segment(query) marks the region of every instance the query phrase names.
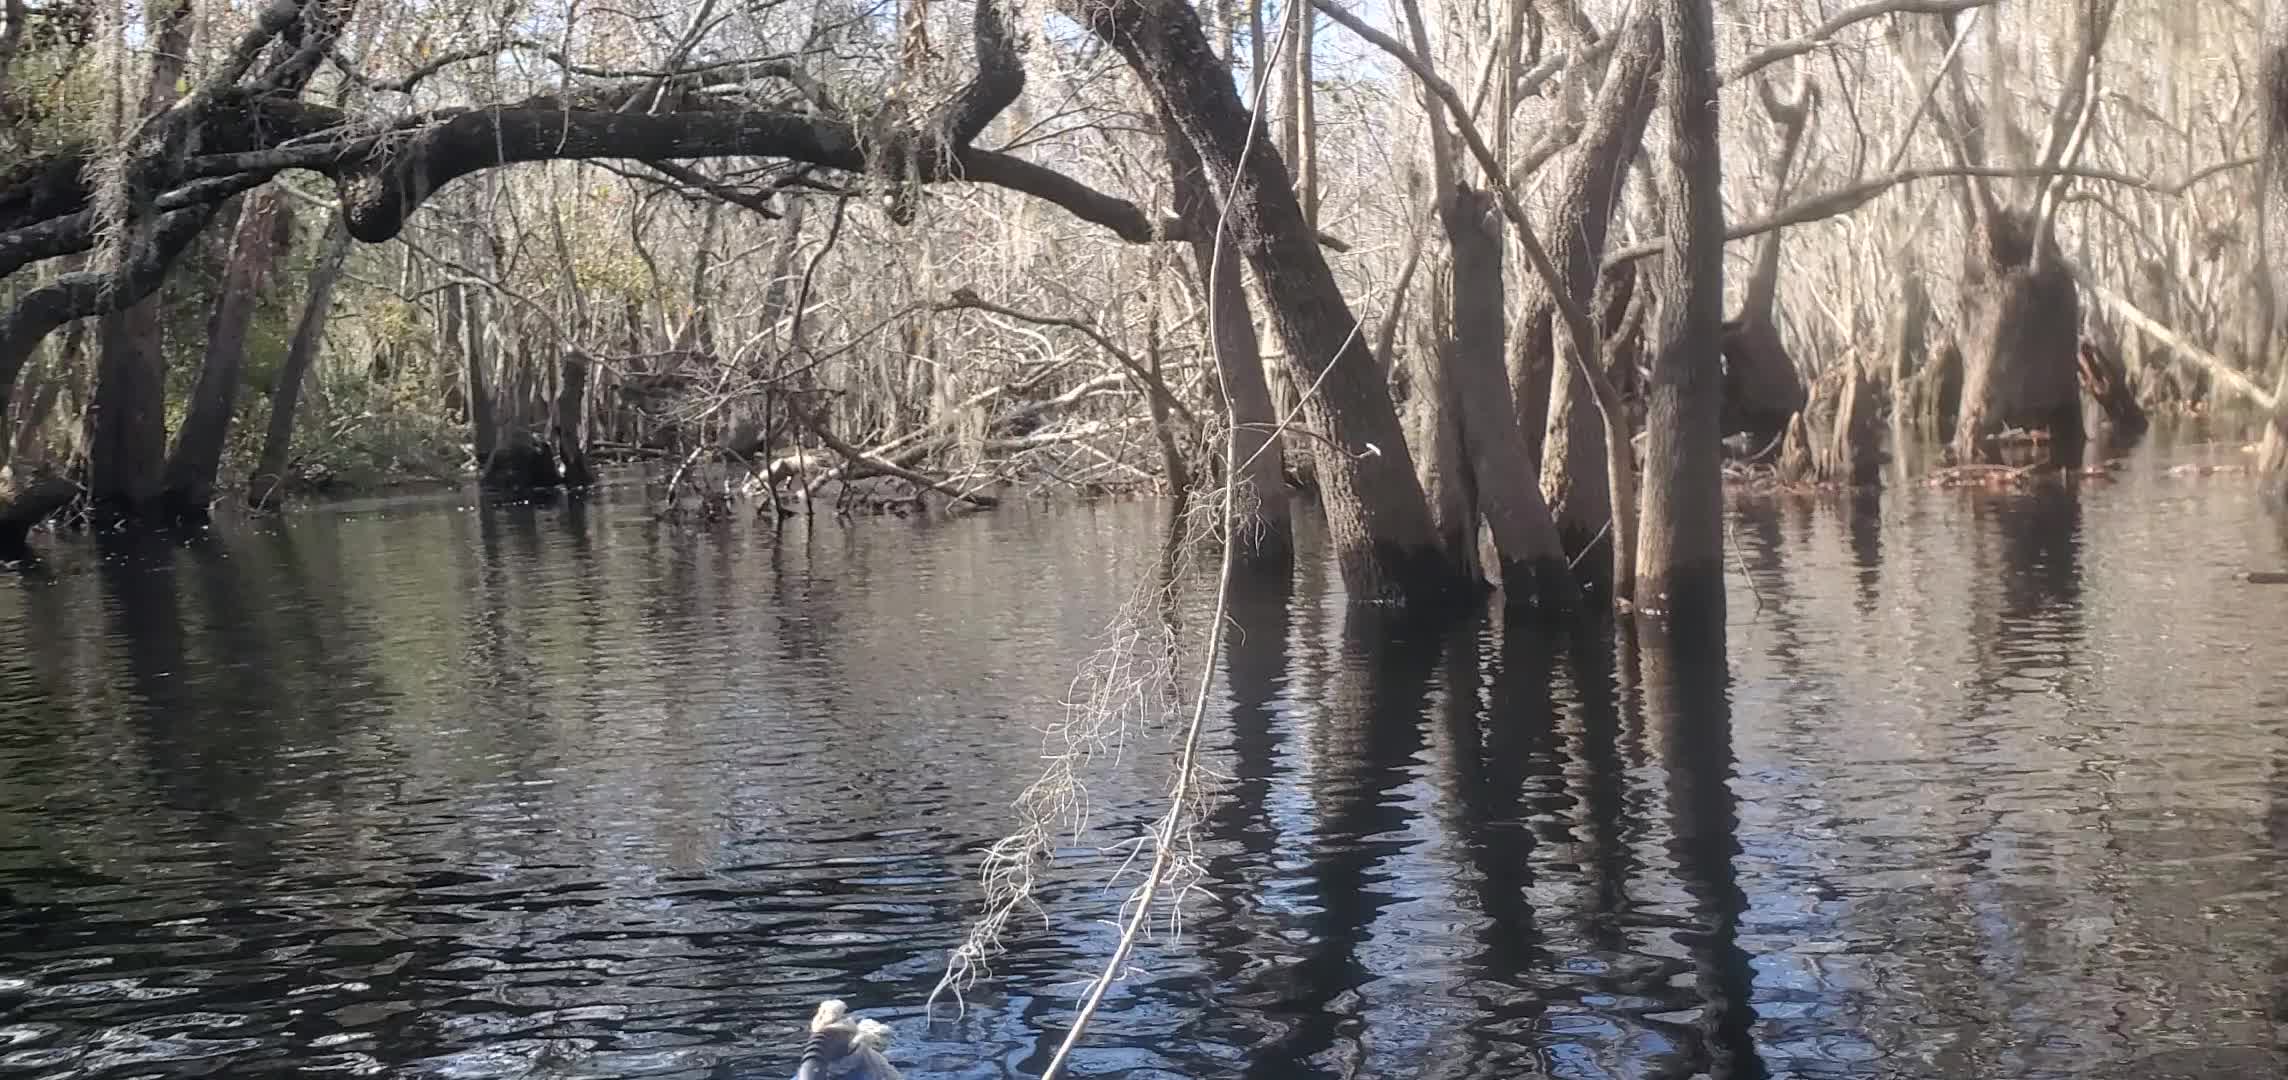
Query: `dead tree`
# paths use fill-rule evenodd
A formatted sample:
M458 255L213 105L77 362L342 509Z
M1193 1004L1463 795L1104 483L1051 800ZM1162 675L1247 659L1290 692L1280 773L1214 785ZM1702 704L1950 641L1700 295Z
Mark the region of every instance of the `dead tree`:
M1806 404L1808 396L1795 362L1779 336L1774 313L1785 229L1771 229L1760 238L1753 269L1747 281L1739 313L1724 324L1722 351L1725 364L1723 434L1748 433L1759 445L1770 442ZM1781 132L1780 151L1769 169L1770 194L1765 202L1775 213L1785 207L1788 178L1818 99L1818 88L1808 80L1809 65L1798 65L1798 81L1791 99L1782 101L1766 80L1756 79L1756 89L1765 112Z

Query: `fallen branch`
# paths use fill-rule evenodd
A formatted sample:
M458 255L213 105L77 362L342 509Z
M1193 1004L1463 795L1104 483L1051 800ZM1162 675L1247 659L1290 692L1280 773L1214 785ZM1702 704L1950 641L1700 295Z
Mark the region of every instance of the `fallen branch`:
M954 290L949 299L934 308L938 311L979 310L1038 325L1068 328L1077 331L1093 341L1142 384L1167 407L1182 417L1188 426L1196 432L1201 425L1195 413L1170 391L1160 376L1098 329L1091 320L1031 313L984 300L966 286Z
M2269 412L2276 408L2276 398L2244 374L2213 354L2199 347L2138 308L2125 297L2101 284L2081 265L2068 261L2066 266L2081 286L2122 319L2205 371L2219 383L2241 394L2261 409Z
M945 481L898 465L867 452L835 435L825 423L823 415L815 412L806 418L806 425L818 439L852 465L874 474L892 476L982 509L998 506L998 500L992 496L963 490Z

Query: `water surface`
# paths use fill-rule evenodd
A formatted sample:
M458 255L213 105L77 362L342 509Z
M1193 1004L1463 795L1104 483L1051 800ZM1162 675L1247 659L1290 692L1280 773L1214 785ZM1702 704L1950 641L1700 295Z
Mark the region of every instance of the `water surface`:
M662 527L630 496L578 505L479 507L451 498L377 500L222 528L194 545L65 542L0 592L0 1076L724 1077L790 1075L794 1031L820 997L839 996L898 1027L897 1058L915 1078L1037 1075L1112 938L1120 852L1076 845L1048 881L1049 921L1023 922L965 1012L929 1022L919 1008L977 905L978 850L1009 826L1009 802L1040 769L1041 727L1150 567L1160 527L1150 504L1027 508L951 520L823 521L777 540L759 526ZM2288 593L2235 583L2233 571L2282 562L2281 539L2241 480L2168 478L2143 462L2118 483L2030 498L1906 489L1873 501L1736 506L1729 650L1608 632L1574 638L1492 618L1427 629L1347 612L1315 536L1292 581L1242 589L1209 739L1223 783L1201 844L1208 890L1188 902L1182 935L1143 948L1076 1061L1080 1075L1134 1077L2277 1076L2288 1009ZM1105 844L1133 833L1163 794L1164 740L1145 735L1091 792Z

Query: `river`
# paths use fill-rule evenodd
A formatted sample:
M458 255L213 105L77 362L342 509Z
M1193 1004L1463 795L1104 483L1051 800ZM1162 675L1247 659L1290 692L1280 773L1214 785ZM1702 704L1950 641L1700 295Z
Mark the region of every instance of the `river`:
M1165 792L1166 733L1141 732L1089 793L1100 827L1044 874L1045 915L1016 921L990 978L932 1020L921 1005L979 905L979 851L1012 825L1010 803L1041 768L1041 729L1153 565L1158 509L1146 503L1012 507L974 517L689 527L656 524L632 492L578 505L477 506L465 495L409 496L317 507L275 522L228 521L194 545L49 539L47 562L0 579L0 1076L786 1077L812 1005L834 995L898 1029L892 1056L912 1078L1037 1076L1113 937L1123 851ZM1205 737L1220 782L1181 928L1142 947L1074 1063L1095 1077L2279 1077L2288 993L2288 592L2236 582L2236 570L2280 566L2283 542L2243 479L2168 477L2156 455L2111 483L2033 497L1901 488L1877 501L1735 505L1728 647L1613 634L1570 636L1490 618L1429 630L1348 614L1313 533L1292 583L1239 590L1232 648Z

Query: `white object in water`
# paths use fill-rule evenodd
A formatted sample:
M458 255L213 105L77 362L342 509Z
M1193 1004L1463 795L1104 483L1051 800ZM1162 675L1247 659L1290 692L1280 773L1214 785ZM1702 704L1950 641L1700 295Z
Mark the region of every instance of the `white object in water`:
M891 1034L890 1027L875 1020L851 1017L846 1003L831 998L820 1004L810 1024L810 1033L794 1080L902 1080L901 1073L883 1056Z

